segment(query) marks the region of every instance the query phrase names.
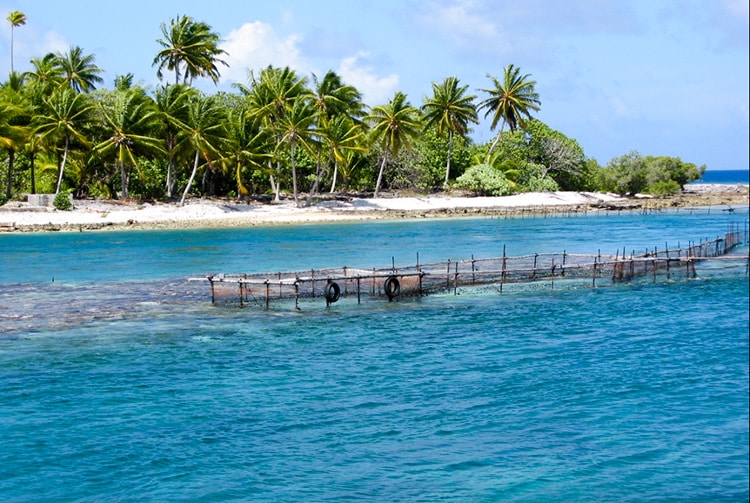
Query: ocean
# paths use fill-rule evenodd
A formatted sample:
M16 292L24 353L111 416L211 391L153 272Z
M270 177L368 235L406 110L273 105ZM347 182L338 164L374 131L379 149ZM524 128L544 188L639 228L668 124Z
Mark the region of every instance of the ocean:
M485 257L559 251L609 254L675 246L721 237L731 225L747 229L748 209L717 209L545 216L456 218L200 230L22 234L0 234L0 494L3 502L196 501L295 502L299 501L478 502L511 501L745 501L749 500L748 277L745 265L725 271L699 267L697 279L642 281L594 288L544 283L501 293L495 288L468 288L415 299L355 301L348 296L327 308L321 299L305 299L299 312L283 301L269 308L212 306L208 284L187 279L212 273L300 270L342 266L372 268ZM747 256L747 245L735 252Z
M719 184L744 184L746 185L750 183L750 171L746 169L744 170L707 170L701 179L694 183Z

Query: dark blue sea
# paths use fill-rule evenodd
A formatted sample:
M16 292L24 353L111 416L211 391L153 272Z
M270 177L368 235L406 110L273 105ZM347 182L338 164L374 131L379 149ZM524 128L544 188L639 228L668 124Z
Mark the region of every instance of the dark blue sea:
M702 178L694 183L726 184L744 184L746 185L750 183L750 171L746 169L744 170L707 170L704 174Z
M607 253L678 246L722 236L731 225L747 228L748 211L616 212L565 217L479 218L178 231L0 234L0 499L4 502L197 501L311 502L682 501L748 501L749 417L748 278L746 265L730 269L699 267L696 278L566 288L563 282L502 292L492 288L464 289L415 299L355 301L348 297L327 308L320 299L307 299L298 312L283 302L270 308L211 306L208 284L187 280L208 273L300 270L327 267L387 267L460 259L541 252Z

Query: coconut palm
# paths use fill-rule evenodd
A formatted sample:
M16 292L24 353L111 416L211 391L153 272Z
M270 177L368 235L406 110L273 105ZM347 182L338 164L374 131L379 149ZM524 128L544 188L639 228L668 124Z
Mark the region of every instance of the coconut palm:
M536 82L529 79L530 75L520 75L520 69L511 64L505 68L502 82L491 75L486 75L493 81L494 89L479 89L490 96L479 104L479 110L486 109L485 118L492 114L491 131L495 129L500 122L501 128L490 149L490 153L494 150L502 134L503 126L507 125L511 131L515 131L519 126L523 128L524 118L531 119L531 112L540 110L540 103L539 96L535 89Z
M108 138L95 146L94 151L103 158L114 157L115 164L121 175L121 187L123 200L130 198L128 189L130 174L128 168L137 168L138 164L137 159L139 154L155 153L161 150L161 139L152 136L157 119L155 108L153 102L141 88L125 88L112 91L113 99L99 101L99 109L103 122L103 129L108 133Z
M48 97L44 98L40 113L32 120L33 132L40 135L40 139L46 143L62 149L62 156L58 165L58 179L55 194L60 192L65 166L72 141L77 141L85 146L88 142L83 132L85 124L90 120L89 114L94 107L88 95L76 93L66 85L57 89Z
M63 80L77 93L87 93L96 89L96 84L100 84L104 81L100 75L104 71L95 65L95 55L84 55L82 48L75 46L70 48L67 53L56 53L56 63L62 71Z
M27 83L39 97L49 95L55 87L59 86L64 80L63 71L58 61L58 56L53 53L49 53L41 58L32 58L31 62L33 70L25 72L24 76Z
M278 149L284 142L288 143L291 162L294 200L297 206L300 206L298 191L297 174L295 156L297 147L301 147L314 156L316 151L316 143L323 133L314 129L317 113L309 100L302 98L297 98L284 114L277 124L277 128L279 132L279 140Z
M317 131L328 131L333 120L343 117L350 122L360 124L365 113L365 107L361 95L355 87L344 84L340 77L334 71L328 71L320 82L316 75L312 76L314 86L312 94L313 105L317 111L316 126ZM317 193L321 178L327 166L323 162L324 155L322 151L317 154L318 163L313 187L308 196L308 205L314 193ZM319 142L319 147L324 148L324 142ZM336 165L333 172L337 170Z
M321 81L318 81L317 77L313 75L313 82L314 106L318 110L321 121L329 120L335 116L343 114L349 117L356 122L360 121L365 114L365 107L360 93L355 87L344 84L340 77L334 71L328 71Z
M374 142L380 144L383 152L374 194L377 198L383 175L389 156L395 159L403 146L407 145L420 135L420 122L419 111L408 102L406 95L401 92L396 92L394 96L387 104L374 107L366 119L371 125L371 134Z
M454 134L465 136L469 130L469 123L478 124L476 108L474 104L475 96L465 94L468 86L459 87L459 80L455 77L448 77L441 84L433 83L433 97L425 100L422 109L425 119L424 129L432 127L437 129L438 134L448 133L448 148L444 186L448 185L451 163L451 158Z
M248 115L242 107L229 112L226 123L226 141L224 162L234 170L237 184L237 192L240 199L247 197L250 193L242 181L243 168L249 167L255 170L263 170L266 162L272 157L269 151L269 143L268 133L262 128L260 119Z
M26 128L20 123L19 118L25 115L23 106L18 104L15 98L6 99L8 94L18 95L15 91L4 86L0 91L0 148L5 149L8 154L8 166L5 199L9 199L12 195L12 187L14 163L16 153L22 146L28 133Z
M335 190L340 165L346 162L352 153L366 153L366 148L364 144L365 132L363 125L354 123L351 119L343 115L338 115L331 120L325 129L325 137L324 146L328 151L334 166L330 191L332 194Z
M187 130L189 100L197 98L197 91L183 84L174 85L169 84L158 87L155 91L156 116L160 126L167 155L166 196L172 198L176 189L175 173L177 150L180 134Z
M183 83L190 85L195 77L208 77L216 84L221 76L217 67L217 63L227 66L227 63L218 57L227 53L218 47L220 40L219 35L211 31L211 27L205 23L196 21L191 16L179 16L170 20L169 26L162 22L160 26L163 38L156 40L163 48L154 59L152 65L158 65L157 76L161 81L165 69L175 73L175 84Z
M11 26L11 44L10 51L11 65L11 73L15 72L14 71L14 28L20 26L25 25L27 19L24 13L17 11L11 11L7 18Z
M192 148L194 152L193 166L189 180L185 188L180 203L182 207L196 175L201 157L206 161L206 165L211 168L213 162L219 159L222 144L224 140L224 110L213 97L199 96L190 100L187 108L186 129L177 148L184 146Z
M264 125L276 139L276 145L275 151L279 151L279 145L283 143L278 132L278 124L297 99L306 99L311 95L306 86L307 78L299 77L295 71L288 67L280 68L269 66L260 72L258 77L251 71L249 75L251 87L240 85L236 86L248 100L249 109L248 113L261 119ZM270 183L274 191L276 202L280 197L281 167L277 159L276 166L277 181L269 174ZM269 159L269 163L273 162Z

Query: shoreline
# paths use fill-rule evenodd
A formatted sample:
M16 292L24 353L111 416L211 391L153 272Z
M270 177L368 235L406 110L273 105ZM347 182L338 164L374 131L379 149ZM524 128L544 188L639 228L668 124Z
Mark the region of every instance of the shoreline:
M299 208L289 199L277 203L241 202L219 199L193 199L180 206L175 203L148 203L95 200L74 200L72 211L60 211L53 208L35 207L19 202L10 202L0 208L0 233L39 232L73 232L119 230L167 230L213 228L230 228L385 220L473 217L507 217L529 215L557 215L609 211L657 211L671 209L707 207L733 208L750 204L748 185L696 184L686 186L686 190L677 195L658 197L623 197L611 194L584 192L525 193L499 197L455 197L448 195L433 195L414 197L397 196L374 198L361 198L344 195L318 197L311 206Z

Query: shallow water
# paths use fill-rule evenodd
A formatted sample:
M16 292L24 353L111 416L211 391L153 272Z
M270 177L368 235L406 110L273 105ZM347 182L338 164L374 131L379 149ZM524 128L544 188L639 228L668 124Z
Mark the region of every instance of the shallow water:
M603 252L669 246L718 237L731 225L746 225L746 211L544 218L431 220L233 230L29 235L0 236L0 383L0 493L5 501L234 501L541 501L641 501L646 500L747 501L748 495L748 278L743 267L721 274L700 271L696 280L628 284L592 289L541 285L501 294L489 287L390 303L374 300L358 305L347 297L328 309L320 301L306 300L300 313L283 304L268 310L212 307L206 285L184 280L203 273L290 270L333 266L372 267L435 261L500 255L504 245L510 256L544 251Z

